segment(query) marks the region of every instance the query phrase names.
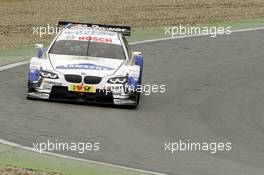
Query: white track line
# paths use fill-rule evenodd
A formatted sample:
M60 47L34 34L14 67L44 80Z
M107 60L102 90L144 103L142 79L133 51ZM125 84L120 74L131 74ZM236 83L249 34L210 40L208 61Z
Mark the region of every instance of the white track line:
M129 43L132 45L140 44L145 43L155 42L162 41L170 40L179 39L190 38L194 37L207 36L212 34L197 34L195 35L189 35L183 36L171 37L163 38L155 39L140 41ZM260 27L256 28L252 28L244 29L232 30L232 33L237 33L242 32L253 31L264 30L264 27Z
M12 63L7 65L1 66L0 67L0 71L2 71L16 67L27 64L30 62L28 61L22 61L20 62Z
M101 166L104 166L112 168L117 168L125 170L129 170L131 171L143 173L147 174L158 175L168 175L162 173L154 172L146 170L139 169L133 168L117 165L101 162L90 160L78 158L73 157L60 154L48 152L43 151L45 152L40 153L43 154L60 158L67 159L75 161L78 161L85 162ZM32 152L35 152L41 154L38 152L33 150L32 148L28 147L18 144L1 139L0 140L0 144L2 144L17 148Z
M139 169L122 166L112 164L96 161L95 161L84 159L68 156L55 153L48 152L44 152L41 154L44 154L61 158L63 158L77 161L86 162L99 165L104 166L110 167L117 168L134 171L144 173L158 175L166 175L166 174ZM142 41L135 42L129 43L132 45L161 41L189 38L203 36L207 36L210 34L203 34L199 35L194 35L182 36L166 38L154 39ZM32 148L17 144L6 140L0 139L0 144L8 145L14 147L29 151L34 152ZM24 65L29 63L29 61L21 61L23 62L19 62L10 64L4 66L0 66L0 71L2 71L13 68L19 66ZM253 28L245 29L233 30L232 33L244 32L251 31L264 30L264 27L260 27L258 28Z

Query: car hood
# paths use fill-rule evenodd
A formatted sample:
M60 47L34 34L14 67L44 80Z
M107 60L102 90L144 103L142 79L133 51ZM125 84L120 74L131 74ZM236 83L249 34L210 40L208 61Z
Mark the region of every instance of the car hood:
M84 74L90 76L99 76L101 77L111 75L118 70L119 67L123 64L125 60L116 59L102 58L95 57L79 56L58 55L56 54L49 54L49 58L52 65L54 69L58 72L65 74L75 74L79 75Z

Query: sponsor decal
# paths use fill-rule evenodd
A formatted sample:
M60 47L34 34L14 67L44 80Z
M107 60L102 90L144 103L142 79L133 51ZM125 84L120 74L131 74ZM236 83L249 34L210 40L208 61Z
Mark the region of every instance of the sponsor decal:
M125 31L129 30L131 29L123 28L125 27L111 26L107 26L92 24L93 25L85 24L78 23L74 24L73 22L72 26L75 27L85 27L90 30L105 30L117 32L127 32Z
M47 84L43 84L43 89L47 90L51 90L52 86L53 85Z
M95 31L84 28L85 29L81 28L77 28L79 29L70 30L66 30L65 33L66 34L72 35L75 34L90 35L105 36L115 36L115 34L103 32L104 31Z
M106 30L120 32L124 32L128 29L116 27L105 27L97 25L92 25L92 28L95 29Z
M126 100L118 99L114 99L114 104L128 104L135 103L135 101L131 100Z
M73 35L66 35L65 38L67 40L74 40L75 38L75 36Z
M114 68L103 66L92 64L85 63L83 64L74 64L62 65L55 67L58 69L82 69L97 70L114 70Z
M75 85L70 85L68 89L70 91L79 92L94 93L95 93L95 91L94 86L80 85L73 84Z
M43 83L51 85L62 86L62 83L58 82L51 81L45 80L44 79Z
M62 86L62 83L58 82L51 81L47 80L44 80L43 83L43 89L52 90L50 89L54 86Z
M112 43L112 38L99 37L95 36L81 36L80 35L79 40L88 40L98 42L108 43Z

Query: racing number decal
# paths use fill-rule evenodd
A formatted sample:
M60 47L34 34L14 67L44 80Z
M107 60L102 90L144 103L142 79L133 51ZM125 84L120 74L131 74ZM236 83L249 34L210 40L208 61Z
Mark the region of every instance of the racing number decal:
M69 91L79 92L94 93L95 93L94 86L79 85L70 85L69 87Z

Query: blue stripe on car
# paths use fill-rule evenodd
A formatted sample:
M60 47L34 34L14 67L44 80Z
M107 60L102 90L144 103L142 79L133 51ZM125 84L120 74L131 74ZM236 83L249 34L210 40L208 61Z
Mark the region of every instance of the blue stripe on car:
M62 65L55 67L58 69L83 69L98 70L114 70L114 68L103 66L92 64L70 64L66 65Z
M141 84L142 77L143 71L143 56L141 55L136 55L135 58L135 65L141 66L140 67L139 80L139 84Z
M43 55L46 50L46 48L38 48L37 52L37 56L38 58L42 58Z
M40 72L38 69L30 69L29 72L29 76L28 77L30 82L35 82L39 80Z

